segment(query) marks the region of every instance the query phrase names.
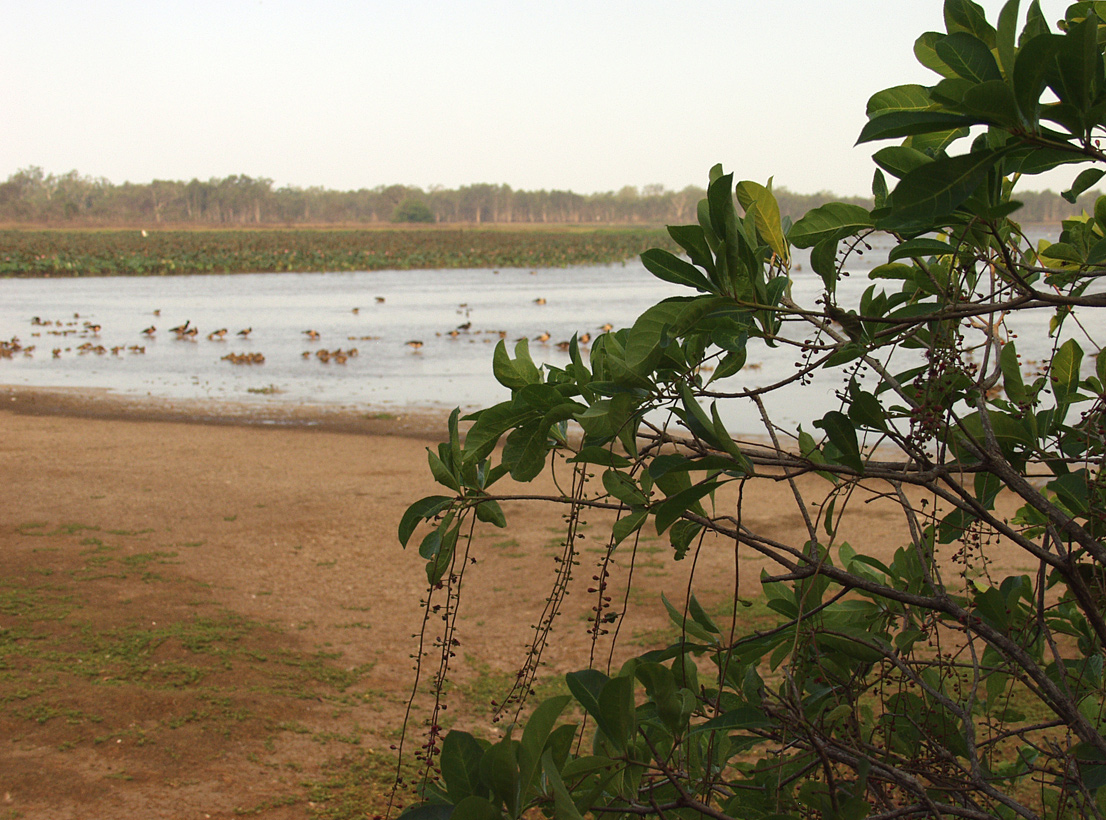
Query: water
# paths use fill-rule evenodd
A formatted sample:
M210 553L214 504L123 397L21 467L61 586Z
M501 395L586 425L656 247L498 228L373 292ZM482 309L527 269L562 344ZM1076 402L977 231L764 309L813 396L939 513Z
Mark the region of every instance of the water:
M0 280L0 338L36 346L31 355L0 360L0 383L45 387L108 388L122 395L204 399L262 404L327 405L379 411L407 407L473 409L506 399L510 395L491 375L493 345L504 337L512 350L516 339L527 336L534 360L564 366L569 356L555 345L576 333L598 335L602 325L627 326L646 308L665 297L690 292L653 278L638 261L623 265L541 270L457 270ZM839 371L805 387L794 385L766 398L773 418L782 425L806 424L838 404ZM725 390L769 385L795 372L796 348L751 346L748 369L725 383ZM1024 358L1046 358L1048 353L1047 314L1018 324L1018 346ZM839 285L839 303L850 305L870 283L865 273L884 256L877 249L850 264L851 275ZM733 432L760 431L759 414L747 403L728 402L724 419ZM823 286L804 258L791 295L799 304L812 305ZM237 365L223 358L229 354L263 353L264 364ZM180 340L168 329L188 321L199 330L193 340ZM317 352L358 350L341 365L333 355L325 364ZM207 334L223 327L229 331L223 341L208 341ZM151 338L141 332L152 324L158 329ZM107 352L79 352L81 344ZM248 338L236 335L242 328L253 328ZM417 350L406 342L422 341ZM100 325L95 334L86 325Z

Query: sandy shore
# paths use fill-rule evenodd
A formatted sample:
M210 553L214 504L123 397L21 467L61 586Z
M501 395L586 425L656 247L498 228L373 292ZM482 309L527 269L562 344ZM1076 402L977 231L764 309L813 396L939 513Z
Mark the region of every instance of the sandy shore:
M148 623L191 624L200 617L245 619L272 627L249 635L258 645L204 680L225 680L220 698L247 698L242 722L190 736L176 725L190 714L212 715L204 689L147 687L118 703L121 691L57 669L43 679L42 660L17 641L0 688L0 758L0 816L39 817L232 817L244 806L265 817L311 818L313 809L302 785L344 750L317 740L356 732L355 751L386 772L410 683L426 578L416 549L401 550L396 535L400 515L412 501L437 491L426 465L425 447L443 438L445 417L416 411L388 416L319 408L269 409L175 401L134 401L103 392L0 387L0 473L8 501L0 507L0 552L6 562L0 589L0 641L26 627L42 595L73 602L62 618L33 621L35 640L78 640ZM496 685L511 680L552 583L561 536L560 508L504 503L510 529L477 532L460 623L455 720L485 722ZM634 589L626 599L620 589L630 562L622 552L612 568L616 603L635 618L620 634L620 654L635 653L666 639L668 627L658 593L682 601L693 564L704 604L720 612L735 593L755 599L764 558L709 541L695 561L672 562L667 538L643 537L634 561ZM585 665L590 647L586 620L594 599L584 591L605 552L604 519L588 516L575 589L547 656L550 676ZM277 652L320 658L355 679L338 693L296 698L271 697L273 666L249 660ZM768 481L746 489L745 524L774 539L802 544L805 532L786 485ZM848 537L886 559L903 540L895 511L876 503L863 506ZM995 549L992 566L1016 566L1017 557ZM53 719L54 715L98 713L98 721ZM537 488L553 489L546 476Z

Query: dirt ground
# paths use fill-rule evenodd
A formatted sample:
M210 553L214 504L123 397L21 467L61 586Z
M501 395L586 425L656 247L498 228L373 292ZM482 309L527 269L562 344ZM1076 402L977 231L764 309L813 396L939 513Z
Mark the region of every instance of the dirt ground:
M435 491L423 449L441 439L445 419L411 414L365 416L304 409L261 417L238 409L182 403L131 403L102 394L0 389L0 558L0 818L343 818L380 813L395 771L395 750L411 685L426 579L416 548L400 549L395 532L409 503ZM486 731L490 705L512 680L553 579L561 536L560 510L552 505L544 516L514 501L504 505L510 529L480 532L465 582L450 720ZM634 563L634 590L626 602L635 620L621 632L618 654L638 652L671 634L657 592L682 601L692 560L673 563L666 539L645 538ZM546 681L586 663L590 647L587 618L595 597L585 593L604 546L598 537L581 551L574 590L546 657ZM707 543L694 564L706 605L718 611L734 594L756 597L763 558ZM744 522L782 541L802 534L785 486L766 483ZM877 552L892 550L899 538L891 512L871 504L855 533ZM616 589L628 567L614 567ZM601 519L587 525L601 534Z

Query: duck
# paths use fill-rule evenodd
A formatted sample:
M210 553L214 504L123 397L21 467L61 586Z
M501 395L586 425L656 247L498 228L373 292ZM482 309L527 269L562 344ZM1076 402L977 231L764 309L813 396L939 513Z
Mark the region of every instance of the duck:
M309 329L302 332L306 335L312 340L316 340L320 338L321 334L317 331L312 329Z
M538 305L545 305L546 303L546 299L542 297L539 297L535 299L534 298L533 302Z
M213 331L207 336L208 340L217 341L223 341L225 336L228 332L227 328L222 328L217 330Z
M537 335L534 340L539 342L544 343L548 342L551 336L548 330Z
M252 327L248 327L238 331L237 335L244 338L249 336L252 331Z
M422 347L424 343L420 340L411 340L404 343L408 346L416 350Z
M190 327L190 320L186 320L184 324L176 327L170 328L170 332L181 334L185 333Z
M142 331L142 333L148 337L151 337L156 334L156 326L152 325Z

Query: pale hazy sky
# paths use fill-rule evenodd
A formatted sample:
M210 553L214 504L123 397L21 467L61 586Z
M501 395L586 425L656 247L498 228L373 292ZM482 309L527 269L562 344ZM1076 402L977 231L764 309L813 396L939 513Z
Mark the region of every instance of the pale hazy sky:
M912 58L912 42L925 30L943 30L940 0L556 0L436 0L0 0L5 44L0 53L0 180L27 165L109 179L114 183L245 175L272 178L275 184L346 190L392 184L453 187L486 181L519 189L567 189L585 193L658 183L673 189L705 184L709 167L719 161L741 179L768 180L802 193L828 189L842 195L869 194L875 145L854 146L869 95L889 85L938 80ZM1041 1L1050 23L1062 16L1066 1ZM1043 181L1057 191L1075 175L1070 171ZM983 0L994 22L1002 0Z

